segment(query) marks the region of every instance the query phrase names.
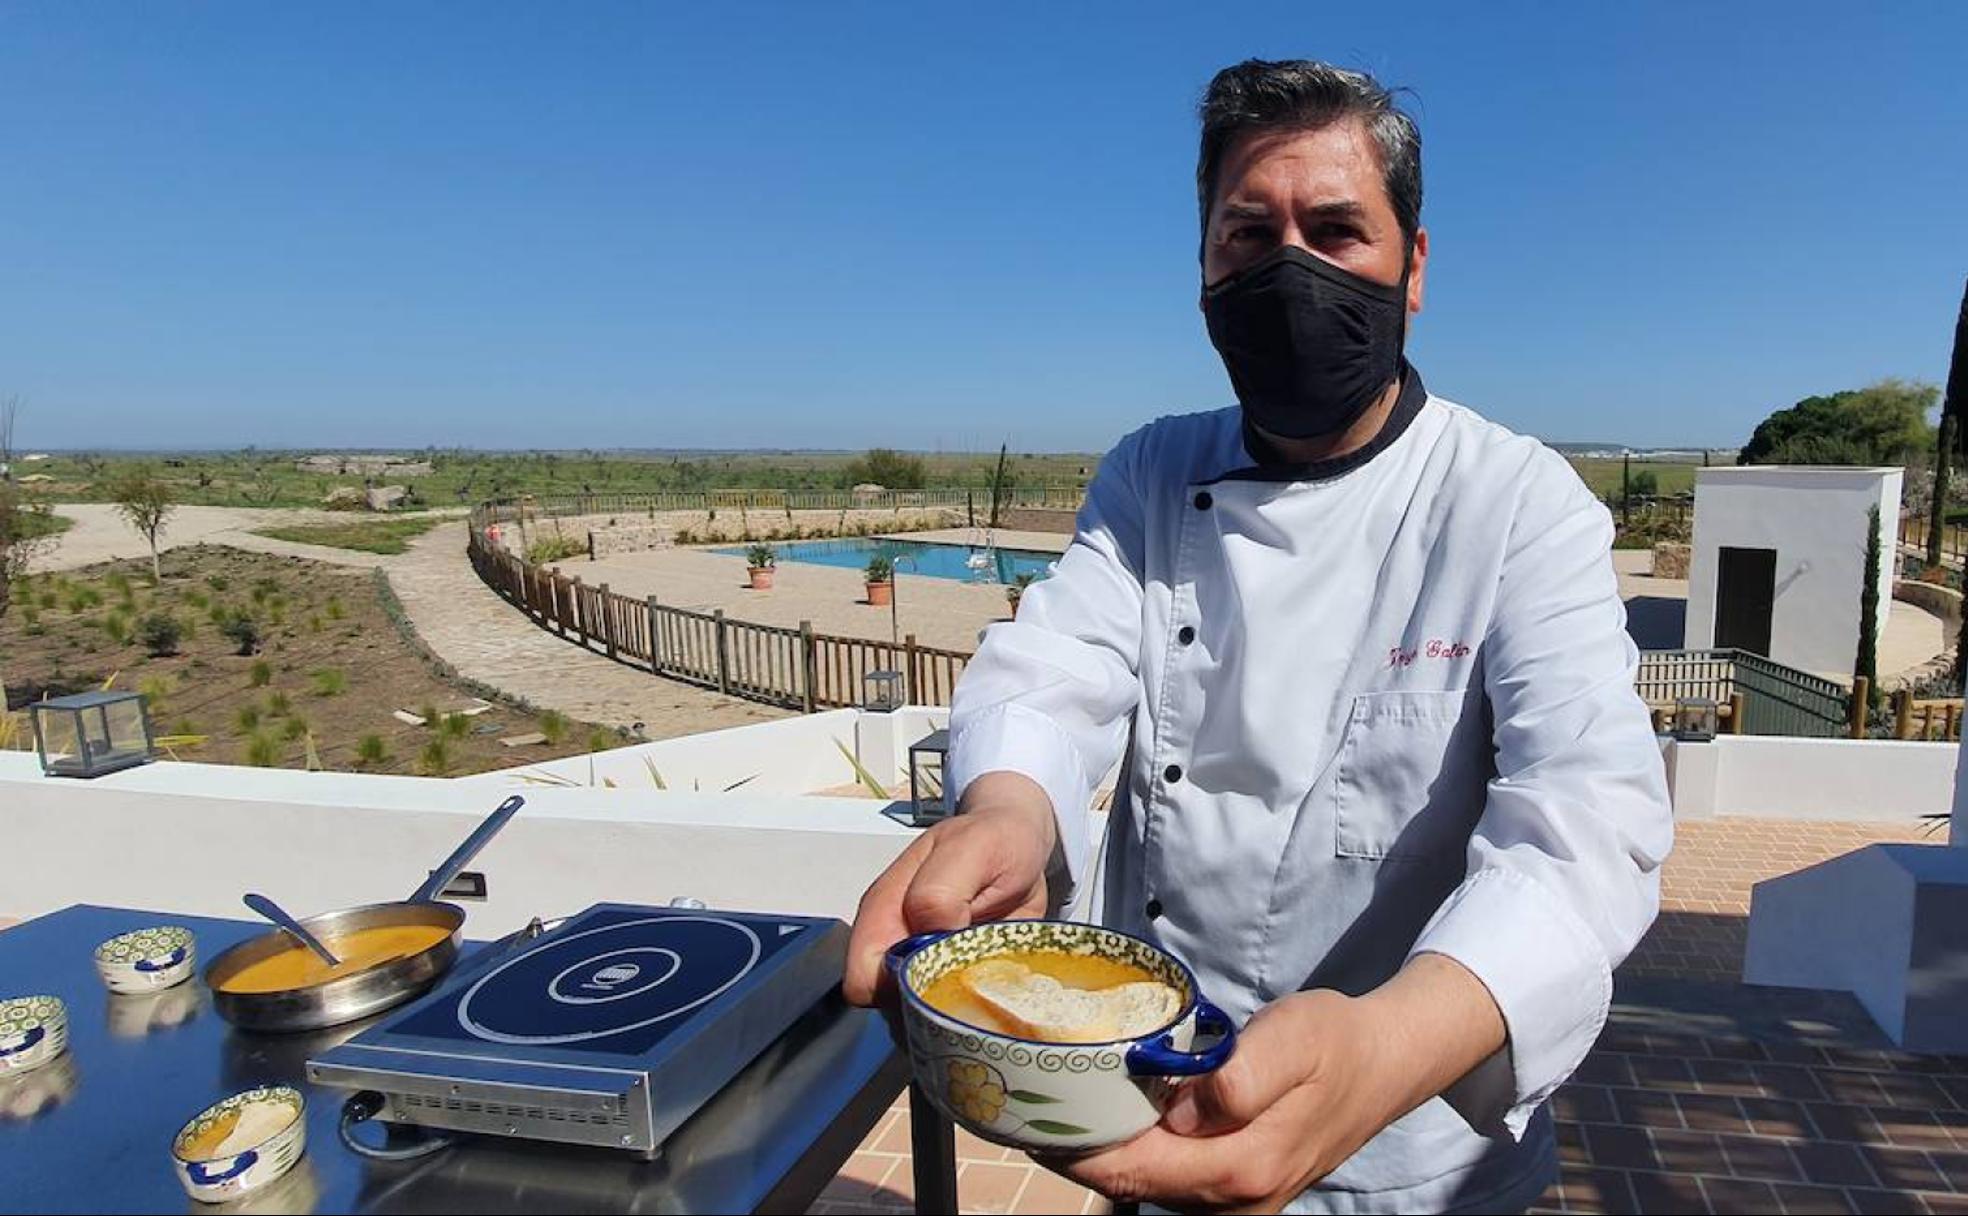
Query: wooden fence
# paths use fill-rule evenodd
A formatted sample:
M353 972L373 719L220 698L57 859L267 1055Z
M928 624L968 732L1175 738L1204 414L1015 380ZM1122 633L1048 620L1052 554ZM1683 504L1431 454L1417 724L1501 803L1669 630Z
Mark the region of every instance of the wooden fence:
M604 494L544 494L480 503L473 515L490 523L518 519L522 506L527 518L603 515L626 516L672 511L705 511L716 509L779 510L882 510L975 506L981 511L988 506L990 490L955 486L914 490L854 491L731 489L696 492L656 492ZM1000 499L1000 507L1077 509L1083 500L1084 490L1077 486L1027 486L1008 489Z
M867 701L869 674L886 671L899 675L904 697L910 704L947 705L970 653L920 645L912 634L899 643L816 633L807 621L796 627L765 625L728 618L720 609L708 613L662 605L655 596L637 600L550 568L529 564L516 554L484 541L484 528L502 520L497 511L474 512L467 554L482 581L542 625L574 642L616 660L734 696L804 711L857 706Z
M1917 699L1906 689L1892 695L1891 704L1894 724L1893 737L1902 740L1937 741L1960 741L1964 700L1957 698Z
M1926 554L1930 532L1930 520L1925 515L1901 515L1899 522L1898 540L1904 549L1922 555ZM1943 524L1941 538L1941 552L1943 561L1961 564L1968 560L1968 528Z
M865 704L873 672L896 672L910 704L947 705L971 653L920 645L911 634L899 643L815 633L809 621L792 628L729 619L721 610L708 613L661 605L656 597L635 599L537 564L485 539L487 528L518 518L518 502L483 503L472 512L467 554L483 582L546 628L613 659L731 695L809 712ZM1636 690L1662 724L1682 697L1715 700L1722 729L1733 733L1830 737L1856 730L1852 695L1835 683L1743 651L1644 651L1636 677ZM1905 700L1896 704L1897 737L1960 738L1962 703ZM628 496L589 496L578 500L583 512Z

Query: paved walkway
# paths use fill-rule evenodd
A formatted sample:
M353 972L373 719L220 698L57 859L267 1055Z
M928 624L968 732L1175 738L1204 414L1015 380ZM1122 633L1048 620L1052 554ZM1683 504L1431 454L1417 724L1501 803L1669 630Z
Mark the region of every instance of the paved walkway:
M477 577L464 555L465 528L463 523L442 525L414 541L409 551L386 564L389 581L416 630L430 648L466 678L480 681L539 706L552 707L578 718L611 726L632 726L640 721L651 738L671 737L786 716L785 711L721 695L638 670L590 652L545 630L487 588Z

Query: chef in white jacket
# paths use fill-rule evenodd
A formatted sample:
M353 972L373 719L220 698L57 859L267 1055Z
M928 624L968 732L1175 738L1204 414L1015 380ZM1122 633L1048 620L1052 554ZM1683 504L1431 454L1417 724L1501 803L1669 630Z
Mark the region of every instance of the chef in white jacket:
M1672 829L1660 751L1632 682L1636 659L1610 561L1611 519L1561 457L1429 391L1402 353L1408 315L1420 310L1427 255L1417 129L1372 78L1316 63L1250 61L1219 73L1201 106L1202 313L1240 404L1156 421L1125 437L1103 461L1056 574L1026 591L1014 621L992 626L955 692L948 770L961 815L924 833L870 889L857 914L846 988L852 999L875 1000L881 951L906 934L1044 912L1099 865L1088 823L1095 782L1125 756L1105 848L1104 923L1152 939L1190 964L1207 994L1244 1025L1236 1054L1220 1072L1186 1087L1158 1126L1126 1146L1050 1165L1112 1197L1177 1208L1359 1213L1523 1209L1556 1172L1546 1100L1582 1061L1606 1021L1614 969L1651 924Z

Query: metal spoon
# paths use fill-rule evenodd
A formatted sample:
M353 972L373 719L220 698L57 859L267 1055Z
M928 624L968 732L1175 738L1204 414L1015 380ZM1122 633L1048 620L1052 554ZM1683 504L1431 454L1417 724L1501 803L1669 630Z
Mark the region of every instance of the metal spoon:
M340 961L327 947L297 920L266 896L256 893L247 893L242 900L248 907L276 925L318 956L332 967L340 967Z

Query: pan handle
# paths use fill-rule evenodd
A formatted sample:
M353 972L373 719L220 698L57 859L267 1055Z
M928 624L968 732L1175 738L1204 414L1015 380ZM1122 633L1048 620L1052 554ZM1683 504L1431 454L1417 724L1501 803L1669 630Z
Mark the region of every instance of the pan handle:
M506 824L524 804L524 799L517 794L504 800L440 865L410 897L410 902L431 902Z

